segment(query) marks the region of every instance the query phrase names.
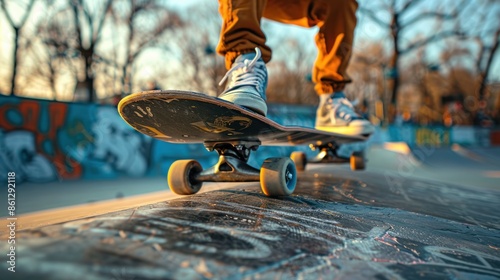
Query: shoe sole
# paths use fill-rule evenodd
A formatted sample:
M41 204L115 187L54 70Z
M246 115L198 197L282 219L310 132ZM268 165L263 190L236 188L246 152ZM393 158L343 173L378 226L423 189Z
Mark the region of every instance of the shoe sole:
M265 116L267 115L267 105L263 99L254 97L250 96L252 95L247 95L237 94L239 95L234 98L233 97L235 96L228 95L220 96L219 98L235 104L246 108L262 115Z
M332 126L316 126L314 129L333 133L351 136L364 136L371 135L374 131L374 127L372 126L362 126L364 125L356 126L351 126L347 125L349 126L340 126L336 127Z

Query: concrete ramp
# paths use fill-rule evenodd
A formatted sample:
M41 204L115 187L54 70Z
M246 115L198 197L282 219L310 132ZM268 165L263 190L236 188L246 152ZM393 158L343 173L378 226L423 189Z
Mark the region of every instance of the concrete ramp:
M500 279L500 259L498 255L500 244L497 207L500 196L499 192L475 190L447 184L439 184L423 180L409 180L401 184L390 184L382 172L350 172L346 167L326 165L300 173L298 188L293 196L284 198L269 198L261 194L258 183L242 183L235 188L208 192L193 196L185 196L106 214L17 232L16 273L9 272L4 268L0 273L0 279L281 279ZM8 252L8 242L3 242L0 247L3 252Z
M367 161L367 169L379 172L390 172L401 178L428 178L434 180L468 186L495 188L500 187L500 149L496 148L470 148L458 145L454 145L450 147L409 147L405 142L390 142L377 145L373 145L368 148L366 152Z
M367 148L366 152L367 164L368 168L373 169L396 170L402 167L409 167L413 168L420 167L422 164L418 158L414 156L409 146L404 142L387 142L389 143L378 144L374 144Z
M452 145L451 150L465 158L475 161L477 164L488 165L496 168L500 168L500 147L467 147L457 144Z

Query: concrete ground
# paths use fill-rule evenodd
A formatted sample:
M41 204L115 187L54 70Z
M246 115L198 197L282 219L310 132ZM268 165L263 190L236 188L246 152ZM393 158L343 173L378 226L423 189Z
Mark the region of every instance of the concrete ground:
M500 191L496 174L498 170L494 153L466 150L473 153L451 150L412 151L403 145L397 144L373 148L367 151L368 163L366 172L353 172L345 165L310 165L306 171L300 173L297 188L292 196L285 198L268 198L262 194L258 183L216 184L203 186L206 192L192 196L177 196L165 191L128 197L123 189L110 190L109 197L118 191L124 194L122 198L22 215L16 220L23 230L16 231L17 273L11 274L4 268L0 273L1 279L182 279L256 279L283 278L316 279L325 278L374 279L500 279L500 229L498 207ZM130 188L136 190L148 185L147 181L130 181ZM0 247L2 251L9 251L5 241ZM473 163L490 157L478 167ZM163 188L163 183L158 182L157 188ZM7 226L1 221L2 229Z
M410 179L417 179L421 178L447 184L453 184L468 187L500 189L500 148L469 148L458 146L454 146L450 148L416 148L412 150L404 143L388 143L381 145L372 145L366 150L367 166L367 171L381 174L391 182L400 184ZM121 178L116 180L74 181L61 181L43 184L26 183L17 188L17 214L24 214L39 211L79 205L91 205L97 202L112 200L117 202L129 197L165 191L169 191L165 177L155 177L153 178ZM7 207L6 201L0 199L0 216L5 216ZM226 188L229 184L215 184L203 189ZM332 170L344 170L343 165L331 165Z

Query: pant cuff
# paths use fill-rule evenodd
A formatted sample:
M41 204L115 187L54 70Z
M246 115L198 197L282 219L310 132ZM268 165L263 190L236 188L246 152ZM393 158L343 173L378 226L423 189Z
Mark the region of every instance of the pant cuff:
M255 49L246 49L248 50L244 50L236 51L226 52L225 57L225 66L227 70L229 70L236 59L239 56L243 54L250 53L255 53Z
M315 86L315 91L320 95L325 94L329 94L340 91L343 91L347 83L349 83L352 81L341 81L343 82L327 83L317 83Z

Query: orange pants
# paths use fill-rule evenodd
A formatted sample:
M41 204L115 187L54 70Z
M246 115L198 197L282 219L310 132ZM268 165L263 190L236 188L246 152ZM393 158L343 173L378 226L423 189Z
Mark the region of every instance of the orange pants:
M271 49L266 45L266 38L260 26L261 18L263 17L280 22L306 27L319 26L319 31L315 38L318 54L312 70L312 77L317 94L330 93L343 89L346 83L351 81L346 72L352 49L354 31L356 24L356 18L355 13L358 6L356 0L219 0L219 11L223 20L219 43L217 47L217 52L225 57L226 66L228 70L237 56L243 53L253 52L256 46L262 51L262 58L266 63L270 61L272 53Z

